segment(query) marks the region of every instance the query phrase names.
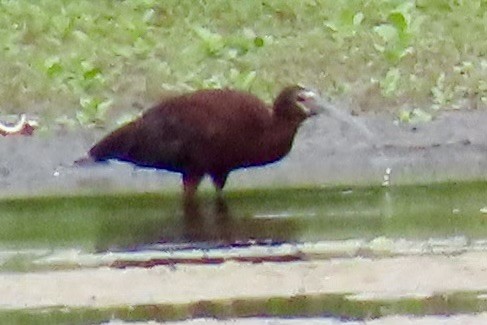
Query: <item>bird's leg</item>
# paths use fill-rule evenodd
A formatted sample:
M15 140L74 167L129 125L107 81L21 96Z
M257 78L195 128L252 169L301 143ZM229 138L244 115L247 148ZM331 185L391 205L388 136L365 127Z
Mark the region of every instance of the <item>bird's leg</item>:
M200 174L183 174L183 178L184 196L186 200L195 198L194 197L198 187L204 175Z
M218 198L222 198L223 196L223 188L225 185L228 175L228 173L223 173L219 174L212 174L211 177L214 185L216 189Z

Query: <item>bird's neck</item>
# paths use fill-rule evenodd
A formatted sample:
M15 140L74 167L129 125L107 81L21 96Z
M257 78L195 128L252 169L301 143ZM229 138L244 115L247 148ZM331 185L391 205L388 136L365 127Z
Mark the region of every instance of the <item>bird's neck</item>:
M265 157L262 156L263 160L271 162L279 159L286 155L291 149L295 135L300 124L290 121L284 119L276 118L271 125L267 130L265 135L263 139L262 147L265 148Z

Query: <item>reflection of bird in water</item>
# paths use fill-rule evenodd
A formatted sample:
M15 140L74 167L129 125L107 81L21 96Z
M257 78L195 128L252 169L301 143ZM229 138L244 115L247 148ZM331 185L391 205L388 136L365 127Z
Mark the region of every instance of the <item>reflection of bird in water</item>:
M183 238L190 242L216 242L229 244L235 241L238 233L236 223L229 211L228 205L224 199L220 197L214 201L214 208L205 213L199 200L183 200L183 220L184 224L183 229L184 233ZM211 225L205 224L207 223L211 223Z
M111 261L109 265L116 268L137 267L153 267L159 265L167 265L174 268L177 264L218 264L228 261L235 261L257 263L266 261L279 262L302 260L305 256L297 249L290 249L289 245L295 242L300 224L288 219L267 219L237 216L232 214L226 202L219 198L211 203L204 200L183 200L183 218L174 217L170 219L164 218L166 222L160 225L160 235L157 241L154 237L154 233L144 241L127 247L111 248L111 252L121 253L117 259ZM131 234L124 234L124 240ZM135 231L133 226L130 231Z
M77 160L78 164L115 159L132 163L139 166L164 169L182 174L185 197L193 197L203 177L209 174L219 194L225 185L227 177L232 170L245 167L260 166L280 160L290 151L296 131L305 119L316 114L324 108L323 102L315 92L300 86L293 86L282 89L271 107L256 97L248 93L229 89L211 90L202 90L165 100L149 110L136 120L114 131L91 148L88 157Z
M294 242L299 239L302 223L302 219L286 218L254 218L252 210L245 210L240 204L242 200L230 197L225 201L221 198L215 199L201 198L197 200L184 200L180 202L172 198L152 201L153 205L149 203L146 216L137 209L133 210L128 202L117 210L116 217L100 218L96 247L96 252L117 251L172 251L186 249L206 249L220 247L232 247L242 245L272 245L284 242Z

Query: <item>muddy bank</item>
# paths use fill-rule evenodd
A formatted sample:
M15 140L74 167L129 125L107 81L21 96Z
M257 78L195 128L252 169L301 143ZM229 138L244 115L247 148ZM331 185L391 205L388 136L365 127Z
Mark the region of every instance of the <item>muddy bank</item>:
M418 183L457 180L485 179L487 168L487 112L479 111L445 112L432 122L418 125L396 125L388 116L373 116L356 118L368 128L373 136L368 138L359 130L323 116L308 121L299 132L290 155L280 162L263 168L235 171L229 178L228 189L282 186L323 186L341 184L353 185L360 184L381 184L386 169L391 168L391 184ZM83 155L90 146L108 131L99 130L59 131L49 134L37 134L32 137L1 137L0 183L2 196L19 194L32 195L46 193L72 193L82 191L179 191L179 176L168 172L159 172L149 169L135 169L127 164L115 163L92 168L70 168L73 161Z
M273 297L291 297L297 295L343 294L352 300L371 300L396 299L408 297L424 298L439 293L470 291L479 292L487 291L487 279L484 274L487 267L487 256L485 252L476 253L472 252L456 256L410 256L374 259L364 258L336 259L321 261L282 263L263 263L259 264L227 262L222 265L209 266L205 265L181 265L176 267L132 268L123 269L103 268L62 271L55 271L15 274L2 274L0 281L0 306L4 309L33 308L62 306L99 308L122 305L185 304L203 300L210 301L232 299L251 299Z

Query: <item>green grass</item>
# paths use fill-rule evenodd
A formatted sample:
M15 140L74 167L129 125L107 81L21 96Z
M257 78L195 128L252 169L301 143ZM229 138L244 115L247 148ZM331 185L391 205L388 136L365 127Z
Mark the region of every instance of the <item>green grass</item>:
M470 108L485 107L487 101L486 62L487 0L455 1L425 1L379 0L375 1L309 0L298 1L288 0L244 1L206 0L128 1L103 0L97 1L5 0L0 2L1 79L0 83L0 104L3 111L39 113L45 126L60 123L90 125L120 122L166 94L206 87L232 87L249 90L269 101L283 85L298 82L314 86L335 99L348 98L356 110L393 110L405 119L411 118L409 111L421 112L444 108Z

